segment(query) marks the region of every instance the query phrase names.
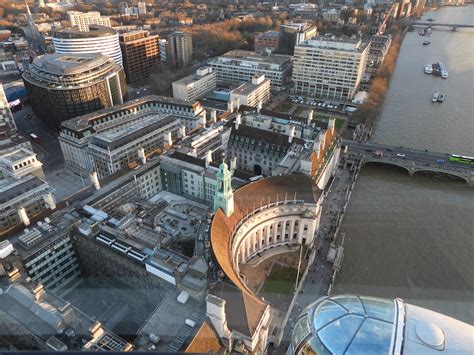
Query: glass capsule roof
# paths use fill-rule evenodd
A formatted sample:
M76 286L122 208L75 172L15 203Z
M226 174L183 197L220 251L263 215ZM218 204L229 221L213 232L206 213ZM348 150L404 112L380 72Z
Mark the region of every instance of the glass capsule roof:
M303 347L299 346L297 339L293 338L293 344L301 350L306 349L301 353L334 354L389 354L390 352L392 334L395 326L394 322L396 307L394 301L376 298L347 295L349 296L341 296L329 297L315 303L309 307L306 314L301 320L307 320L310 337L306 337ZM308 346L312 351L308 352Z

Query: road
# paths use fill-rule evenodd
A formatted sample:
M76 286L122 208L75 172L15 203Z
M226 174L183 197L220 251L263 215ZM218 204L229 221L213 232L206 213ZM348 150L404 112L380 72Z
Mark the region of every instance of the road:
M63 163L63 158L56 132L41 121L33 114L30 106L25 105L23 109L13 114L18 130L27 136L29 136L32 132L40 138L41 144L39 145L32 142L36 153L38 154L38 158L43 164L43 169L45 172L59 169Z
M291 335L295 322L302 310L319 298L327 295L333 272L331 263L326 260L326 256L328 252L337 227L337 222L341 223L339 216L343 209L344 205L347 200L347 192L353 180L353 176L349 166L345 169L341 168L337 170L336 175L322 205L322 213L320 223L320 227L317 236L317 242L314 248L317 250L315 259L312 265L308 265L309 271L300 288L300 292L297 296L296 302L291 312L285 327L283 338L280 346L270 351L275 354L280 354L286 352L291 340Z

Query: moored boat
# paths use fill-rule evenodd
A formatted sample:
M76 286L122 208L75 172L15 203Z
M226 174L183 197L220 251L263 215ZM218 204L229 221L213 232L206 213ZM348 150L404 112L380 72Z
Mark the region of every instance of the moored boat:
M435 92L433 95L432 100L432 102L437 102L440 94L439 92Z

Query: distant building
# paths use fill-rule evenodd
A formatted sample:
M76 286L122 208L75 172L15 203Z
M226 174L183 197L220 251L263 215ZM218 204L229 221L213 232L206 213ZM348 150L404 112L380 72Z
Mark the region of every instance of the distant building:
M322 16L324 21L332 22L336 22L339 20L340 16L340 10L333 8L327 10L322 12Z
M138 160L139 148L144 150L142 154L146 155L157 149L162 149L166 145L171 145L178 137L182 137L185 132L205 125L205 111L198 102L191 102L160 96L148 96L70 120L62 123L59 139L66 166L70 169L80 174L86 174L97 169L100 179L126 167L128 163Z
M371 75L375 75L380 69L391 45L392 39L390 35L375 35L370 37L370 49L369 51L366 72Z
M196 73L185 77L172 83L173 93L173 97L183 100L194 101L204 96L208 93L216 89L216 74L211 67L204 67L197 69Z
M167 37L167 61L174 67L179 68L191 65L193 60L193 56L192 39L191 35L187 33L176 31Z
M127 90L123 68L104 55L96 54L54 54L37 57L30 66L29 70L23 73L23 77L33 111L42 120L59 130L61 122L91 112L122 103L127 95Z
M110 18L105 16L101 16L100 12L94 11L87 12L85 13L77 11L68 11L67 14L72 27L77 27L81 31L85 32L89 31L89 25L99 25L108 27L112 27L111 26Z
M130 82L134 82L142 80L148 77L151 71L160 60L160 56L158 39L159 39L158 35L150 35L148 31L137 31L135 32L125 33L120 35L119 40L122 53L124 68L127 80Z
M79 53L92 54L101 54L106 55L113 59L117 64L122 65L122 54L119 42L119 35L114 29L98 25L90 25L88 31L79 31L75 29L70 29L53 32L53 44L56 53L61 54Z
M255 39L254 50L256 51L260 51L265 48L269 48L275 50L279 49L279 36L280 36L279 32L273 31L268 31L264 33L256 36Z
M295 47L303 42L316 36L317 34L317 27L308 23L305 22L301 23L290 23L280 26L279 38L279 42L278 53L283 54L293 55Z
M168 41L165 39L159 39L159 45L160 61L162 62L166 62L167 60L167 45Z
M139 1L137 4L138 11L138 15L145 15L147 12L146 6L146 2L144 1Z
M294 84L294 89L296 93L325 98L344 101L352 99L356 93L365 72L368 56L370 44L364 43L359 39L338 39L323 37L318 37L302 43L295 48L292 79Z
M254 76L250 82L241 85L235 89L230 92L230 101L235 103L237 108L243 105L254 107L260 106L267 102L270 98L270 80L266 79L264 74L259 76Z
M265 55L250 51L238 50L233 50L211 60L209 63L216 72L218 84L231 84L240 85L251 80L256 75L260 75L264 74L266 78L270 80L271 84L271 90L280 91L289 80L292 66L290 56L282 55Z

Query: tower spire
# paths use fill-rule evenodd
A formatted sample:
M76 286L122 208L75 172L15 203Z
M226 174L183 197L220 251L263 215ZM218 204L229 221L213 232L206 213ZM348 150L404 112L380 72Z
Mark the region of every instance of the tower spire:
M219 166L219 170L216 174L217 180L217 187L216 192L214 198L214 212L221 208L227 217L231 216L234 211L234 198L231 183L232 174L229 170L227 165L224 160Z

